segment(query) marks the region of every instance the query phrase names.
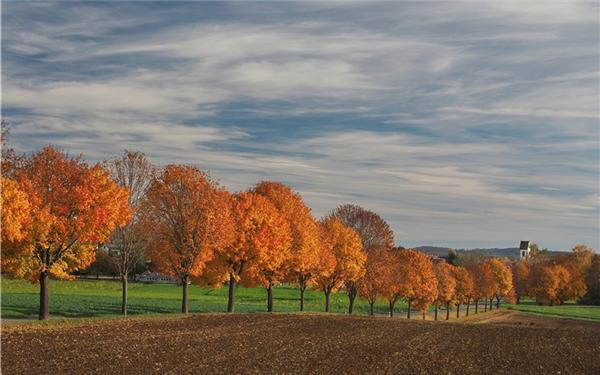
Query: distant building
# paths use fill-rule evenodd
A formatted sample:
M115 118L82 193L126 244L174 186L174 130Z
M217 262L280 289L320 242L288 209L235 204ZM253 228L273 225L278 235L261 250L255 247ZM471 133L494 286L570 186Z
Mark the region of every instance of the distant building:
M172 284L176 284L178 280L170 275L166 275L154 272L147 271L141 274L135 275L134 280L136 281L148 283L159 283Z
M520 253L520 259L528 259L530 254L530 241L522 241L521 240L519 249Z

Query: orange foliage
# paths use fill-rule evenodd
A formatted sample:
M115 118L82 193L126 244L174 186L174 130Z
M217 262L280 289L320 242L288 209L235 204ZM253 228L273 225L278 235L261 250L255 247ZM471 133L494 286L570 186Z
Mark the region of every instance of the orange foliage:
M186 285L189 278L200 275L203 271L206 263L212 259L215 252L227 246L233 239L234 224L232 219L228 192L224 191L203 172L191 166L169 165L151 182L142 205L144 226L149 229L149 254L153 263L160 271L177 277Z
M569 300L576 300L581 298L586 294L587 290L586 276L588 271L591 266L593 255L594 253L592 249L584 245L577 245L572 249L572 253L561 255L556 258L556 263L563 266L568 272L570 276L570 282L561 290L560 297L561 302Z
M538 303L553 305L562 303L561 296L561 292L570 281L570 275L567 269L560 265L540 265L534 270L533 277L533 286L532 291Z
M381 294L385 285L386 277L389 277L391 270L389 270L390 265L388 261L389 256L387 252L392 251L384 248L374 249L369 252L365 265L365 275L358 281L358 294L368 302L370 306L370 312L373 316L373 306L377 299Z
M291 237L291 257L286 262L285 267L287 270L289 280L297 283L303 292L313 276L318 261L319 241L319 229L317 224L311 214L310 210L304 203L300 195L284 184L267 181L263 181L256 186L253 191L269 199L275 206L287 221L289 226Z
M414 250L401 250L402 255L407 258L408 264L405 275L407 279L408 292L405 296L410 302L415 309L425 312L436 299L438 291L438 282L430 258L421 252Z
M111 232L116 226L126 224L130 217L127 190L119 187L111 180L109 174L99 165L89 166L79 158L70 158L55 147L47 146L44 149L23 160L14 173L14 178L22 192L27 196L31 210L30 220L20 241L2 246L2 264L5 270L19 277L27 277L34 283L42 274L49 273L59 278L70 278L70 272L87 267L95 259L95 249L99 243L107 240Z
M319 223L321 228L321 245L319 253L316 277L317 284L326 294L327 302L330 293L340 288L344 281L357 281L364 275L364 265L366 261L366 254L362 251L361 246L360 238L356 232L346 226L337 218L329 217ZM326 303L326 312L328 309L328 303Z
M472 274L474 281L474 299L477 301L482 298L486 297L490 297L493 295L494 287L494 281L492 271L488 264L484 262L476 264L472 269Z
M494 296L499 300L499 298L508 296L511 291L513 287L512 280L512 273L508 266L498 258L493 258L485 262L487 263L492 273L492 283L493 287L492 294Z
M456 284L454 294L454 302L457 304L469 304L473 296L474 290L474 285L473 280L469 271L463 267L457 266L452 268L453 274Z
M530 268L528 262L524 260L520 260L513 263L511 268L512 274L513 285L513 289L517 303L519 303L521 297L529 295L530 291Z
M454 278L453 266L452 266L445 262L439 262L434 265L434 269L437 280L437 284L438 290L437 297L435 302L438 304L443 303L449 304L454 302L456 297L456 289L457 283L455 277Z
M384 255L380 261L387 265L381 271L380 277L382 278L380 295L388 302L390 315L393 316L394 305L399 298L406 298L411 306L421 310L426 310L430 304L434 302L437 296L438 280L436 279L432 264L429 258L424 254L415 250L388 250Z
M256 193L249 192L240 194L237 200L236 212L240 217L238 237L232 247L241 253L252 257L252 261L248 263L247 277L242 278L242 282L247 285L253 285L260 284L267 288L282 280L285 275L285 262L289 259L292 240L288 223L284 217L268 199Z
M7 246L7 242L17 242L25 238L27 232L27 228L30 224L31 217L30 206L27 195L19 187L16 181L2 175L1 180L0 196L1 214L1 231L0 242Z

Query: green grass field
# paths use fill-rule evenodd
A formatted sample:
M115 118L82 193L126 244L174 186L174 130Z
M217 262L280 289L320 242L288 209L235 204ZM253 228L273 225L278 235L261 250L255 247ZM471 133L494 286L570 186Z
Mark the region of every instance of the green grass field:
M600 321L600 306L596 306L578 305L573 302L566 303L560 306L541 306L536 304L535 301L531 301L527 300L517 305L513 303L505 306L516 311L556 317L589 320L595 320Z
M54 317L79 318L94 317L108 317L118 315L120 310L121 286L120 281L98 280L86 280L68 281L50 280L50 314ZM181 287L165 284L129 283L129 315L154 314L176 314L180 312L181 304ZM1 318L6 319L36 319L38 314L39 286L25 281L1 277ZM573 304L566 304L562 306L538 306L532 301L525 301L518 305L503 305L514 310L530 313L567 318L591 320L600 320L600 306L585 306ZM225 312L227 303L227 288L213 289L190 286L190 312ZM266 312L266 291L262 288L248 288L238 287L236 295L236 312ZM299 308L299 290L288 286L279 286L274 291L274 312L297 312ZM317 291L307 291L305 297L305 311L310 312L324 312L324 294ZM331 295L331 310L335 313L346 313L348 304L347 296L342 292ZM368 314L368 305L365 301L358 299L355 305L355 314ZM377 314L388 314L388 308L384 301L379 301L375 307ZM396 315L401 316L406 312L406 304L400 300L396 305Z
M67 281L51 280L49 289L50 293L50 315L56 317L98 317L116 315L120 312L121 286L120 281L96 280L87 280ZM129 285L129 314L152 314L179 313L181 308L181 287L165 284L131 283ZM38 313L39 293L39 286L26 281L2 277L1 284L1 317L5 319L35 319ZM227 288L211 289L191 286L189 292L190 312L225 312L227 303ZM262 288L248 288L238 287L236 295L236 312L266 312L266 290ZM279 286L274 291L274 312L295 312L299 310L299 291L293 287ZM307 291L305 295L305 311L321 313L324 309L324 294L317 291ZM331 295L331 311L337 313L346 312L348 304L347 296L343 293ZM355 312L361 314L368 313L368 303L360 300L355 302ZM382 301L376 305L377 313L387 314L387 305ZM405 309L405 304L397 303L396 310Z

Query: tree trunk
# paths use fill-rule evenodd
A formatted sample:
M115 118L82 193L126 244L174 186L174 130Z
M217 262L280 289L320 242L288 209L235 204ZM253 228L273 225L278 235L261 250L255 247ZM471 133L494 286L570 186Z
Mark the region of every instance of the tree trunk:
M411 299L408 299L407 317L407 319L411 320Z
M233 273L230 273L228 293L228 299L227 312L229 313L233 313L235 308L235 295L236 281L234 276Z
M435 319L437 322L438 318L438 315L439 305L436 303L434 307L434 313Z
M389 303L389 316L392 317L393 317L394 313L394 304L391 300Z
M456 306L456 315L457 319L460 318L460 304L459 302Z
M470 300L468 301L467 302L466 308L467 306L466 314L467 318L469 316L470 304Z
M500 297L498 296L496 296L496 307L498 310L500 303Z
M519 304L520 302L520 298L522 298L518 295L517 294L516 300L516 304Z
M267 290L268 297L267 300L267 312L273 312L273 298L272 283L270 280L269 283Z
M446 320L449 320L450 312L450 304L448 301L446 304Z
M325 312L329 312L330 308L330 294L331 290L327 288L325 290Z
M475 314L479 314L478 313L479 299L475 300Z
M304 282L303 281L300 285L300 312L302 312L304 311L305 293L306 287L306 283Z
M128 285L127 274L123 274L121 275L122 279L122 297L121 314L123 315L127 315L128 304L128 300L127 296L128 292Z
M422 315L423 320L426 320L426 312L424 311L423 310Z
M353 310L355 298L356 297L355 293L349 293L348 298L349 296L349 304L348 313L349 315L353 314Z
M484 312L487 312L487 295L484 300Z
M49 275L48 271L44 271L40 273L39 283L40 281L40 289L39 312L39 320L45 320L49 318L49 292L48 294Z
M374 302L370 302L369 305L370 309L369 312L370 310L370 315L373 316L374 314L374 306L375 302L373 301Z
M189 309L188 308L188 277L187 275L183 277L182 278L182 313L184 314L188 314Z

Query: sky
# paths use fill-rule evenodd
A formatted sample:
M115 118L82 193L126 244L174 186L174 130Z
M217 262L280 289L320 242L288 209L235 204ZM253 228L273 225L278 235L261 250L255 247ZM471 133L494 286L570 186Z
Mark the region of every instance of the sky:
M232 2L84 2L40 3L2 2L2 118L11 122L11 142L17 151L30 152L51 143L93 162L118 156L125 149L143 151L155 164L182 163L199 166L232 192L248 189L262 179L281 181L299 191L317 218L343 203L358 204L381 215L394 230L397 244L404 246L433 245L461 248L518 246L520 240L530 240L550 249L567 250L582 242L599 250L600 233L600 31L598 2L405 2L383 3L337 2L330 3Z

